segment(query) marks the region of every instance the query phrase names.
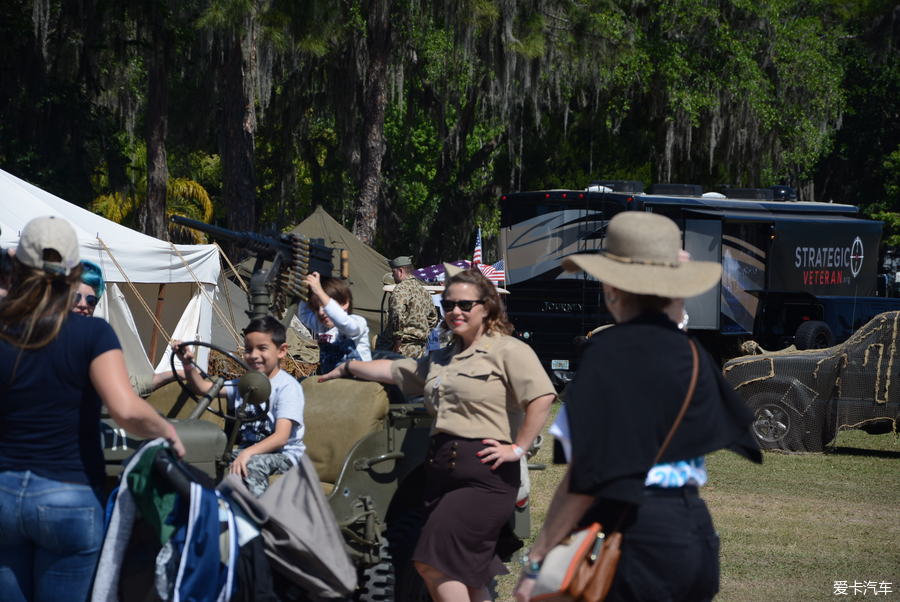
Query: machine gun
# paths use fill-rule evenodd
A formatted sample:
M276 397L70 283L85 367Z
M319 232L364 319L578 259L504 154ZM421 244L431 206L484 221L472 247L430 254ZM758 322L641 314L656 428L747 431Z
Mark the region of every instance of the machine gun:
M292 233L282 233L276 238L264 236L253 232L238 232L179 216L172 216L170 220L180 225L203 232L218 240L229 242L250 252L256 256L250 284L248 315L251 319L271 315L288 325L299 301L307 301L309 293L304 277L311 272L317 272L323 276L336 276L333 261L333 249L325 245L322 239L311 239ZM343 249L340 254L340 276L348 278L348 265L347 252Z

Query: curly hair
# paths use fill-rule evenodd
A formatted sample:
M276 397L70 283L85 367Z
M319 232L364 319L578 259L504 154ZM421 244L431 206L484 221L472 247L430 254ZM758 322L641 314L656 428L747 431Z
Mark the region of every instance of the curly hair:
M468 269L459 272L446 280L444 292L441 298L446 298L447 290L454 284L461 283L473 285L477 288L480 298L483 302L486 314L484 320L486 333L503 334L511 334L514 329L507 316L505 306L494 284L490 281L477 269Z

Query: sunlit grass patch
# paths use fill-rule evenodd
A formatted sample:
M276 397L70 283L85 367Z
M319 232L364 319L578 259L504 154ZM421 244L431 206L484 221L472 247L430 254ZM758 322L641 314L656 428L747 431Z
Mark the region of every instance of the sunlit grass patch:
M834 581L873 581L891 583L892 594L880 594L877 599L900 599L900 439L894 434L872 436L859 431L841 432L833 449L823 454L765 453L763 466L755 465L730 452L721 450L708 458L710 483L702 489L721 537L721 590L717 600L731 601L814 600L834 599ZM551 464L552 438L548 437L534 462L548 464L545 471L532 472L532 535L536 534L543 521L550 499L565 469ZM510 600L520 567L510 564L511 575L498 579L499 600ZM875 599L871 589L868 594L841 596L836 599Z

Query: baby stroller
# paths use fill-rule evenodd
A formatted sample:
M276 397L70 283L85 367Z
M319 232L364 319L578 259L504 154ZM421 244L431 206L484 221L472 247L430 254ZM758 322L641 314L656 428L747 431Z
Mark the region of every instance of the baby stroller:
M163 438L146 442L128 461L107 505L106 533L91 600L107 602L121 600L246 600L250 601L348 599L356 587L356 573L345 550L343 540L318 484L315 472L307 457L273 484L258 500L248 491L239 478L230 475L217 485L206 475L176 458Z

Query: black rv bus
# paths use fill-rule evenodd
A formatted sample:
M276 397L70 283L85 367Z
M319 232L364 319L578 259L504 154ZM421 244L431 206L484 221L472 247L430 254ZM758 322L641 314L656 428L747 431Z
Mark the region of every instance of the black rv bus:
M900 299L886 299L876 286L882 222L858 218L858 208L850 205L774 199L783 189L733 189L706 195L698 187L673 185L651 187L646 194L638 182L600 182L584 190L554 190L512 193L501 197L501 246L505 263L509 313L519 337L531 344L554 379L565 384L575 369L583 337L594 328L612 321L604 306L599 282L584 273L571 274L561 271L561 260L569 254L597 252L602 246L607 221L619 211L652 211L672 218L682 230L684 247L694 259L722 262L724 275L719 287L686 302L690 329L719 359L727 359L739 342L751 338L767 349L778 349L794 342L799 348L825 347L841 341L877 313L900 308Z

